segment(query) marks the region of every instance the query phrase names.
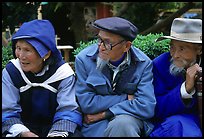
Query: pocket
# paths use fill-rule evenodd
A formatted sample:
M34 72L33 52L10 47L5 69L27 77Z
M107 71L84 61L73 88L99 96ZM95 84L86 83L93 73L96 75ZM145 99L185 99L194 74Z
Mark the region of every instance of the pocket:
M127 83L126 85L125 83L124 93L127 94L134 94L136 92L138 83Z
M95 93L100 94L108 94L108 85L105 79L106 78L102 78L104 77L98 75L97 73L97 75L93 73L89 75L86 81L87 86L88 86L94 90L95 90Z

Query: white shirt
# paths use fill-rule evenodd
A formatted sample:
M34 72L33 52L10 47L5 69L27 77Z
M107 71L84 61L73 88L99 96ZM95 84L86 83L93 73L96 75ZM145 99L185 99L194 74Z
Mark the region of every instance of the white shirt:
M183 82L180 89L181 94L182 98L186 99L191 98L192 98L192 95L195 94L195 89L192 90L190 94L188 93L187 92L185 87L185 83L187 82Z

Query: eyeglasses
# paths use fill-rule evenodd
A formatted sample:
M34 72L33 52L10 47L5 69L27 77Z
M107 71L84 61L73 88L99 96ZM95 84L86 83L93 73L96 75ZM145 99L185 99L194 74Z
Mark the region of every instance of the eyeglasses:
M108 50L112 50L112 48L121 43L126 40L122 40L115 44L113 44L107 41L103 40L98 36L97 38L98 44L98 45L102 45L100 44L103 43L105 49Z

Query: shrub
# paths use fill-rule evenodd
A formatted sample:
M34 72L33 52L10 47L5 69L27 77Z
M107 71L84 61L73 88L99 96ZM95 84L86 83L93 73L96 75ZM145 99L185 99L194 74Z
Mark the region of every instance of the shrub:
M155 40L164 35L162 34L164 33L156 34L151 34L151 33L145 36L141 35L140 36L139 34L133 42L133 45L141 50L148 56L152 59L153 59L163 53L169 51L169 47L170 39L166 39L161 41L155 42Z
M13 55L12 49L11 45L7 45L9 46L4 47L6 46L2 46L2 71L4 67L5 68L6 65L9 61L10 60L14 58Z
M169 51L169 46L170 40L168 39L164 39L166 40L156 42L155 40L160 37L163 36L163 33L157 34L151 34L151 33L147 35L137 35L136 39L132 42L134 46L140 49L141 50L148 56L152 59L153 59L163 53ZM82 40L79 44L79 47L73 51L74 56L76 56L80 51L88 46L97 42L96 38L95 40L94 40L87 42L82 42Z
M95 40L92 40L88 42L84 42L80 41L79 43L79 47L77 48L72 52L74 55L75 56L82 50L88 46L97 42L97 39L93 39Z

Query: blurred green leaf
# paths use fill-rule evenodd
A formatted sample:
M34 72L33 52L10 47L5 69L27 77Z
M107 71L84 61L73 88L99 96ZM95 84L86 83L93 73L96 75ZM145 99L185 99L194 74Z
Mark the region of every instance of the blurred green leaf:
M163 53L169 51L169 47L170 39L166 39L161 41L156 42L156 38L157 39L162 36L163 36L163 33L157 34L151 34L151 33L147 35L137 35L136 39L132 42L133 46L140 49L141 50L148 56L151 58L149 59L153 59ZM88 42L84 42L80 41L79 46L77 49L75 49L73 53L75 57L81 50L82 50L88 46L97 42L96 38L95 40L90 41Z
M2 46L2 69L3 71L3 67L4 69L6 65L9 61L10 60L14 58L13 55L12 49L11 45L8 46L4 47L6 46Z

